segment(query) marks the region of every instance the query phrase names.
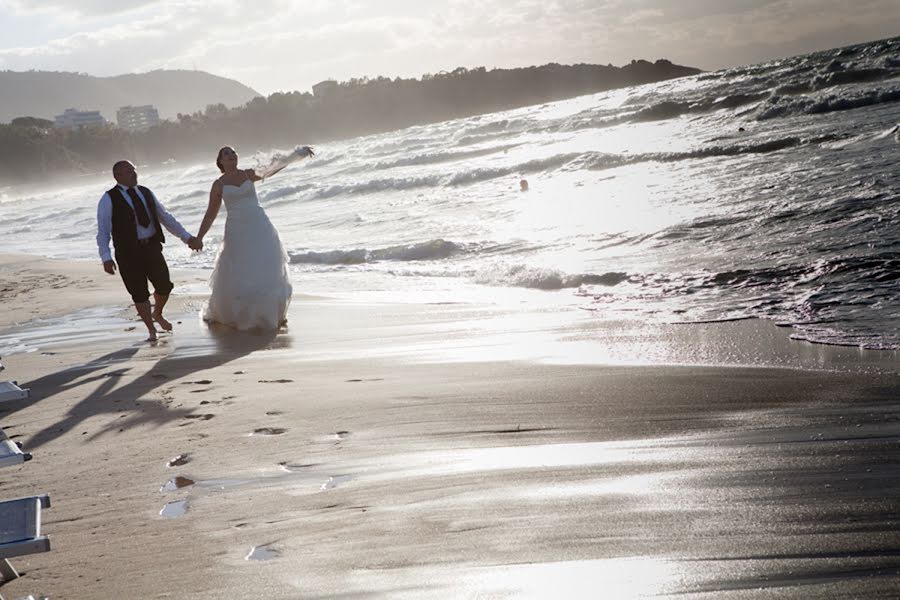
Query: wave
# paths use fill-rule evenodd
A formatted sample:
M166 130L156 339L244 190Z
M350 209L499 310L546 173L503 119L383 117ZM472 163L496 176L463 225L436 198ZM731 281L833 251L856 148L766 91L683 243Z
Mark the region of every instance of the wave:
M629 279L628 273L619 272L611 272L600 274L568 274L556 269L535 267L519 264L515 265L495 265L483 268L475 274L473 278L476 283L487 285L519 287L551 291L569 288L578 288L584 285L591 285L614 286Z
M361 142L366 153L373 156L383 156L393 154L399 151L408 151L411 149L425 147L435 142L435 139L431 137L403 137L399 139L389 140L385 140L377 134L371 137L371 142L368 138L364 138ZM408 132L410 130L400 130Z
M847 69L839 68L816 76L811 83L811 87L815 90L820 90L825 88L858 83L864 83L885 80L896 76L897 72L891 69L877 68Z
M498 133L475 135L466 135L459 138L456 142L456 146L465 146L474 145L486 142L509 137L518 134L518 132L501 132L503 133Z
M452 152L440 152L426 153L377 163L373 168L384 170L398 167L413 166L417 166L462 160L504 152L519 146L521 144L508 144L505 145L476 150Z
M583 156L583 153L566 153L533 160L504 167L480 168L457 173L446 179L444 183L451 186L469 184L515 174L525 174L536 173L562 167Z
M459 171L449 175L440 173L420 176L400 177L391 177L331 185L317 189L311 194L310 199L326 199L344 195L350 195L374 193L385 191L465 185L513 175L520 175L538 173L562 167L584 156L584 153L565 153L505 166L477 168ZM280 195L286 195L294 191L285 191ZM266 200L273 196L266 196Z
M468 127L462 131L462 135L469 135L492 134L503 132L507 132L514 133L529 129L531 122L524 119L502 119L500 120Z
M632 155L592 152L578 155L568 163L568 167L574 170L605 170L627 165L649 162L673 162L711 158L770 153L801 146L825 143L837 139L837 135L825 135L813 138L804 138L797 136L770 139L761 141L728 145L715 145L679 152L648 153Z
M270 202L287 196L291 196L299 192L307 190L313 187L313 184L299 184L301 185L279 187L271 190L267 190L260 194L260 200L264 202Z
M854 109L881 104L886 104L900 101L900 88L872 90L842 95L836 94L830 94L823 97L809 98L787 98L780 96L773 96L763 103L759 109L756 116L757 120L766 120L808 114L823 114Z
M405 190L426 187L433 187L441 184L444 179L444 175L430 175L426 176L399 178L383 178L354 183L336 184L319 189L312 194L312 199L327 199L342 195L363 194L391 190Z
M179 202L179 201L206 196L209 191L201 189L199 190L193 190L189 192L184 193L173 196L166 204L170 203L174 204Z
M646 122L671 119L690 114L699 114L708 113L720 110L731 110L759 102L769 97L769 91L762 91L756 92L749 91L713 96L687 101L667 100L646 106L631 115L630 120L638 122ZM616 119L609 124L617 124Z
M466 246L441 239L434 239L429 241L406 245L400 245L371 250L366 249L338 250L316 252L292 253L289 260L293 264L340 265L349 265L362 264L385 261L424 261L445 259L458 254L466 252Z

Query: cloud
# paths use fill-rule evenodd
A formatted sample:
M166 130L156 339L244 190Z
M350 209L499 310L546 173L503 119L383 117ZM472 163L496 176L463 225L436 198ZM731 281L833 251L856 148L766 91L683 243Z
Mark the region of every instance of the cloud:
M14 11L42 11L40 21L49 23L46 39L0 50L0 62L5 68L67 70L107 75L163 68L195 68L237 78L264 93L280 90L306 89L321 79L384 75L409 77L464 66L506 67L555 62L591 62L623 64L634 58L669 58L677 62L711 68L775 57L771 53L793 53L865 39L867 32L900 31L900 20L892 0L683 0L496 0L490 4L479 0L382 0L376 3L359 0L255 0L251 9L234 0L40 0L0 0L0 7L13 7Z
M41 13L50 14L60 18L69 18L79 16L107 16L119 14L160 4L159 0L6 0L5 5L15 12L20 14Z

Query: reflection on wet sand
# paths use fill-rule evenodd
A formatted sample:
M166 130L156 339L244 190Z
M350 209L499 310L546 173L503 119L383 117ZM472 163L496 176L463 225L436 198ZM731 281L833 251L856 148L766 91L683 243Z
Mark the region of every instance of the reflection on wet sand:
M187 513L188 501L183 499L181 500L171 501L167 503L160 512L160 516L167 518L174 518L183 516Z

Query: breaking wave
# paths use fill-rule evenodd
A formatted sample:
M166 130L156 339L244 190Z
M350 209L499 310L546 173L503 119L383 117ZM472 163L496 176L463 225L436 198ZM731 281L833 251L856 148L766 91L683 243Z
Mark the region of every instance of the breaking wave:
M363 248L346 250L312 251L290 254L290 263L295 264L332 265L348 265L361 264L385 261L424 261L445 259L460 253L466 252L466 246L441 239L436 239L424 242L406 245L400 245L371 250Z

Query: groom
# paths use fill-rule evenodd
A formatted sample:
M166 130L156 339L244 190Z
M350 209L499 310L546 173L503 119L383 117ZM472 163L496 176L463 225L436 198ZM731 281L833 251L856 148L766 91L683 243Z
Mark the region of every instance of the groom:
M113 164L113 174L117 185L105 193L98 205L98 226L97 243L105 272L115 275L117 264L122 279L149 334L147 341L156 341L157 335L154 320L166 331L171 331L172 326L163 316L163 310L173 286L161 248L165 240L160 224L194 250L202 250L202 242L189 234L181 224L170 214L149 189L138 185L136 167L126 159ZM148 280L154 285L154 306L152 312L149 297ZM115 250L115 263L112 258L109 246L111 236Z

